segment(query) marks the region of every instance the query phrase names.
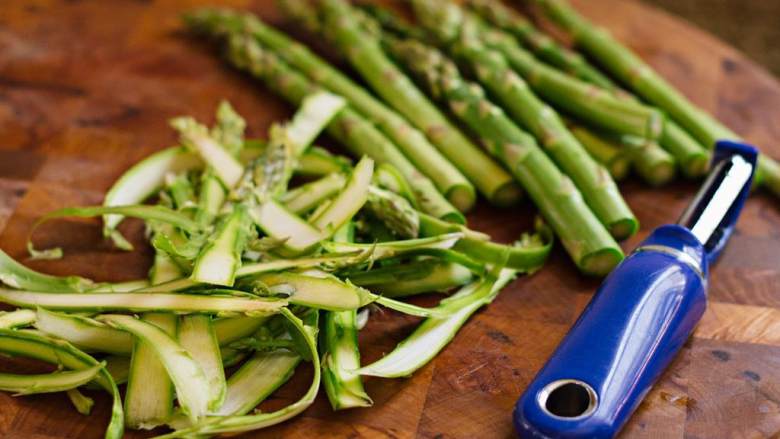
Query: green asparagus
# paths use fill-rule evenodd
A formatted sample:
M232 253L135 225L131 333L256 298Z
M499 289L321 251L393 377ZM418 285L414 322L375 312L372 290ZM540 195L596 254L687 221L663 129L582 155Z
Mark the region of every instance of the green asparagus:
M451 3L441 3L428 0L416 0L414 4L417 15L427 28L434 32L443 43L451 46L452 52L465 61L475 72L480 81L501 100L515 118L523 123L542 143L550 154L575 183L593 212L616 239L623 239L633 235L638 230L638 222L623 199L607 170L593 159L568 130L555 111L534 95L523 80L510 68L506 59L498 52L489 50L477 37L476 25L465 17L457 6ZM455 67L448 70L457 72Z
M718 140L738 140L739 136L692 103L628 48L616 40L604 29L598 27L580 15L564 0L534 0L547 15L571 34L576 44L601 65L643 98L667 112L672 118L689 132L705 147L712 149ZM760 158L757 179L776 195L780 196L780 166L771 158L763 154Z
M466 82L460 75L456 67L439 52L417 41L407 40L394 43L393 53L421 78L434 95L448 104L453 113L480 135L485 146L508 167L522 184L553 228L574 261L580 269L589 274L605 275L622 259L622 251L584 202L582 196L567 177L562 174L539 147L534 139L514 124L501 109L490 102L479 85Z
M321 2L324 18L322 30L328 34L355 68L376 92L426 134L442 153L462 171L489 200L499 205L510 205L515 202L519 194L518 189L511 176L485 153L462 134L393 63L384 53L378 41L362 30L354 18L354 12L348 4L342 0L325 0Z

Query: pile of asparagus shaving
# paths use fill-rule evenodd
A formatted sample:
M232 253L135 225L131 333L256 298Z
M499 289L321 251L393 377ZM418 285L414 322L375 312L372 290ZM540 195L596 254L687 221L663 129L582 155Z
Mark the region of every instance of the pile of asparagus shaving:
M44 375L0 375L0 389L21 394L65 391L79 413L88 414L94 402L79 392L80 387L101 387L113 394L114 406L105 437L120 438L124 429L174 428L166 437L186 437L248 431L273 425L298 415L314 401L323 378L325 391L335 410L373 405L361 382L361 375L406 376L430 361L475 310L490 301L516 273L537 271L549 253L553 239L544 225L512 245L494 243L485 235L465 227L461 213L446 207L447 200L397 156L366 157L365 152L382 150L354 148L356 163L311 145L324 129L352 147L382 136L370 123L362 125L344 97L306 86L292 120L271 126L267 142L243 139L247 123L227 101L219 104L212 128L187 116L171 120L182 144L150 155L123 174L107 194L103 205L59 209L42 217L32 228L66 217L103 217L103 234L123 250L131 250L139 237L125 238L117 229L126 216L145 221L154 258L148 279L106 284L77 276L58 277L31 270L0 250L0 301L18 309L0 313L0 352L53 363L63 370ZM420 329L382 361L361 368L357 334L366 325L371 308L382 307L423 319ZM286 382L302 361L313 364L313 382L300 400L276 412L251 414L254 408ZM427 309L406 301L407 296L462 288L461 292ZM29 244L32 259L63 256L60 249L37 250ZM357 132L342 131L348 121L358 121ZM127 385L124 408L116 385ZM319 341L316 336L321 317L325 334Z

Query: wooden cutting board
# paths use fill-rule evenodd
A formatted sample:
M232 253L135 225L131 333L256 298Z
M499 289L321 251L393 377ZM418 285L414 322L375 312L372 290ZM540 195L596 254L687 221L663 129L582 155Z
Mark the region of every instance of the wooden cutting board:
M262 136L271 122L290 116L291 108L257 83L225 66L206 45L185 36L178 15L202 1L172 0L1 1L0 10L0 246L14 257L25 259L25 240L36 218L59 207L100 203L107 188L130 164L176 141L167 119L186 113L209 122L219 99L228 98L249 121L251 136ZM599 281L580 277L559 246L542 272L512 283L492 305L472 319L437 359L409 379L387 380L369 379L366 385L375 407L333 414L323 394L302 417L252 436L265 437L512 437L511 416L512 405L588 301ZM625 429L625 438L735 438L777 437L780 432L780 220L778 200L759 193L748 202L738 232L712 274L709 309L699 329ZM578 0L575 4L588 16L608 27L694 100L750 140L780 158L780 86L770 75L724 44L678 20L629 0ZM47 225L35 235L39 247L62 245L67 256L61 261L29 262L32 268L60 275L76 273L105 282L145 277L151 257L138 222L128 222L123 229L138 245L136 253L121 253L101 239L98 221L62 220ZM97 406L89 419L74 412L63 394L23 397L0 394L0 435L6 438L100 437L108 418L109 400L96 392ZM643 225L641 234L623 245L629 251L655 226L674 220L694 194L697 183L679 182L662 189L652 189L632 180L621 188ZM417 321L389 312L373 316L361 339L364 362L378 358L413 329ZM530 226L535 209L527 202L502 212L482 205L469 218L473 227L509 242ZM279 407L300 397L312 374L305 364L290 382L265 404L264 409ZM254 10L273 23L280 21L271 0L222 2ZM17 363L2 359L2 370L20 370Z

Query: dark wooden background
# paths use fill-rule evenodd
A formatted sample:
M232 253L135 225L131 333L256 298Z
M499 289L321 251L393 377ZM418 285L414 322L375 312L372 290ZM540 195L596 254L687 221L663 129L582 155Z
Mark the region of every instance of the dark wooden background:
M0 246L14 257L25 260L25 240L35 219L59 207L100 203L106 189L129 166L150 153L172 144L177 139L166 123L170 117L186 113L208 122L219 100L226 97L247 117L252 135L263 135L271 122L289 116L291 108L255 82L224 66L207 46L184 35L178 14L198 4L221 3L252 9L272 23L280 20L270 1L120 0L111 1L3 0L0 4ZM376 407L333 414L323 394L303 416L255 436L270 437L512 437L510 414L514 402L589 299L599 282L579 276L559 247L547 267L535 276L517 280L488 308L472 319L437 359L409 379L366 381ZM628 438L743 438L778 437L780 430L780 266L780 214L778 200L759 193L748 202L739 230L712 275L709 310L694 336L622 434ZM585 14L606 25L694 100L750 140L780 158L780 85L768 74L739 53L689 25L634 2L622 0L580 0L575 3ZM63 245L67 256L61 261L28 262L33 268L56 274L76 273L100 280L120 281L146 276L151 254L143 244L141 224L130 221L122 228L139 246L135 253L118 252L100 238L100 224L90 220L61 220L48 225L35 237L40 247ZM97 392L97 405L91 418L76 414L62 394L24 397L0 394L0 436L22 438L101 437L109 409L108 399ZM644 226L641 234L624 245L628 251L655 226L674 220L695 192L696 182L679 182L663 189L651 189L631 180L622 189ZM413 329L417 320L388 312L374 316L361 337L365 362L378 358ZM528 202L502 212L481 205L469 218L473 226L507 242L529 226L535 211ZM311 371L303 365L292 381L262 406L268 410L297 399L307 385ZM13 363L1 360L3 370Z
M752 59L768 68L776 76L780 75L780 27L777 22L780 15L780 1L774 0L642 0L646 3L660 7L693 23L712 33L742 51Z

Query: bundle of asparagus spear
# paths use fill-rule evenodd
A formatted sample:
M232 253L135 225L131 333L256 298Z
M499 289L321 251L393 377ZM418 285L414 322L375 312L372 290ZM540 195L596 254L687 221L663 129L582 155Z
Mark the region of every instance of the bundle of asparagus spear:
M44 216L34 227L61 216L104 216L104 234L125 250L133 247L116 229L125 216L144 219L155 257L148 279L116 284L95 282L78 276L57 277L30 270L0 251L0 301L20 308L0 314L0 353L42 360L67 370L41 375L0 374L0 389L25 394L65 391L79 411L88 414L93 402L77 388L92 383L113 395L113 411L106 437L121 438L124 428L145 429L167 426L173 429L166 437L185 437L246 431L273 425L298 414L312 403L322 383L334 409L371 406L360 376L395 377L409 375L432 359L477 309L493 300L502 288L519 273L532 273L543 265L551 248L551 234L543 223L512 246L494 243L485 235L457 223L461 216L438 212L451 223L419 210L426 194L393 165L362 156L356 164L310 144L326 127L349 145L370 145L375 128L349 111L343 98L323 90L300 95L300 108L289 122L271 127L267 142L244 139L245 121L227 103L221 103L211 130L188 116L171 120L182 145L155 153L128 170L108 192L103 206L64 208ZM356 333L377 305L424 319L415 332L381 360L361 367ZM309 390L299 401L275 412L252 413L256 406L292 376L301 361L311 362L315 372ZM460 289L433 308L423 308L397 299L423 293L444 292ZM33 258L62 258L61 249L38 250L28 245ZM123 405L117 386L126 383ZM156 204L139 204L156 194Z
M494 0L411 0L414 23L375 5L352 5L344 0L281 0L286 14L330 43L367 85L367 89L300 43L247 12L203 8L184 15L188 29L219 42L229 63L257 78L299 109L289 122L271 127L266 141L244 139L245 122L226 102L219 106L212 129L186 116L172 121L182 146L161 150L128 170L108 193L103 206L61 209L43 217L36 225L64 216L103 216L104 235L126 251L133 247L116 229L126 216L144 219L155 256L149 279L116 284L36 273L0 251L0 301L20 308L0 315L0 353L31 357L67 369L46 375L0 375L0 389L26 394L65 391L79 412L88 413L93 402L77 388L95 384L112 394L114 406L106 437L121 437L124 428L171 427L170 437L235 433L271 426L299 414L315 400L321 381L334 410L370 406L360 376L396 377L410 375L433 358L477 309L491 301L513 277L542 268L555 235L583 274L606 276L624 257L618 242L635 234L640 226L615 184L633 170L650 185L664 185L680 173L689 178L704 176L714 141L737 136L687 100L628 49L581 16L563 0L527 0L568 32L587 58L549 37L522 15ZM465 216L480 195L496 206L512 206L526 193L541 213L535 232L508 246L466 226ZM392 353L371 364L361 365L356 335L376 305L425 319ZM302 360L313 363L313 383L299 401L268 414L252 410L290 377ZM780 196L780 167L762 155L760 183ZM421 293L457 290L431 309L398 300ZM356 163L311 144L323 130L356 158ZM29 244L33 258L62 257L60 249L37 250ZM123 403L117 386L128 383ZM156 205L140 204L156 196Z

